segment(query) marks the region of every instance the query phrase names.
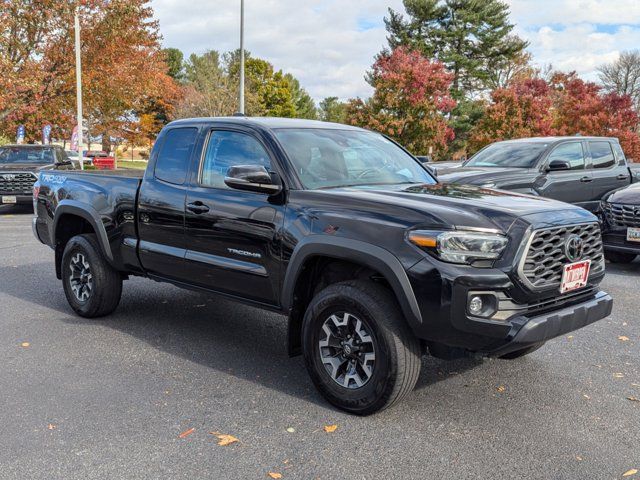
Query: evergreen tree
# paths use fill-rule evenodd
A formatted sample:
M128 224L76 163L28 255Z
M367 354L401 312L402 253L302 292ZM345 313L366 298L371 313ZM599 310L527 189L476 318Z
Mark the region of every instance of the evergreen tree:
M453 75L452 93L457 100L473 95L487 88L490 75L496 64L501 64L522 54L528 43L511 33L514 26L508 20L509 10L508 5L498 0L403 0L408 18L390 9L389 16L385 21L389 35L388 40L391 47L405 46L421 51L426 57L436 59L443 63Z

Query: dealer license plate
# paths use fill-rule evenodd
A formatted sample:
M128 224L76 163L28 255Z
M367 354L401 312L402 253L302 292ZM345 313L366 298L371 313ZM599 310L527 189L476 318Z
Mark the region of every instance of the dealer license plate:
M16 196L2 196L2 203L5 204L15 204L17 203L17 199Z
M587 285L590 270L591 260L583 261L565 265L564 267L560 291L563 293L569 292L583 287Z
M634 242L640 242L640 228L633 228L631 227L627 229L627 241Z

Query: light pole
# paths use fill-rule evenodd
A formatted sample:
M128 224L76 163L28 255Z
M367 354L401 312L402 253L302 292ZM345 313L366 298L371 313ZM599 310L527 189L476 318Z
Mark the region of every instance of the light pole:
M77 122L78 154L81 170L84 170L83 151L83 129L82 90L81 67L81 53L80 32L79 9L78 5L75 10L74 27L75 25L75 47L76 69L77 104Z
M240 41L240 80L239 103L239 113L244 115L245 111L244 99L245 77L245 63L244 40L244 0L241 0Z

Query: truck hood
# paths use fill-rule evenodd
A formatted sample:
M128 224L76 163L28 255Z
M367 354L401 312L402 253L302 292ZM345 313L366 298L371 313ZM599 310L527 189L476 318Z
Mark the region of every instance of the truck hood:
M616 203L635 205L640 205L640 183L637 183L616 191L610 194L610 195L604 199L609 202Z
M416 224L449 227L491 228L507 231L516 220L527 216L527 222L532 224L547 223L565 223L565 219L573 219L578 218L582 221L596 221L595 217L585 210L562 202L513 192L502 191L465 185L440 183L434 185L420 184L416 185L374 186L353 187L327 190L322 191L337 197L351 197L347 199L334 199L340 205L353 205L364 210L374 209L392 217L395 211L397 216ZM387 211L385 205L393 207ZM568 210L573 214L567 215Z
M35 173L41 170L50 169L55 166L50 164L45 164L23 163L24 164L16 163L0 163L0 171L5 172L31 172Z
M528 169L521 168L479 167L460 167L456 168L437 168L437 174L438 180L442 182L474 185L493 184L502 181L522 176L524 174L530 173Z

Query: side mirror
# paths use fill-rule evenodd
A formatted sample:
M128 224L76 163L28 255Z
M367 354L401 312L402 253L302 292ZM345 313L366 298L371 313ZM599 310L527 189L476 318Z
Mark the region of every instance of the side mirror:
M547 167L547 171L563 171L570 170L571 166L569 162L561 160L554 160L549 163Z
M273 195L278 193L283 189L279 177L275 174L270 174L264 166L250 165L241 165L229 167L224 181L227 186L235 189Z

